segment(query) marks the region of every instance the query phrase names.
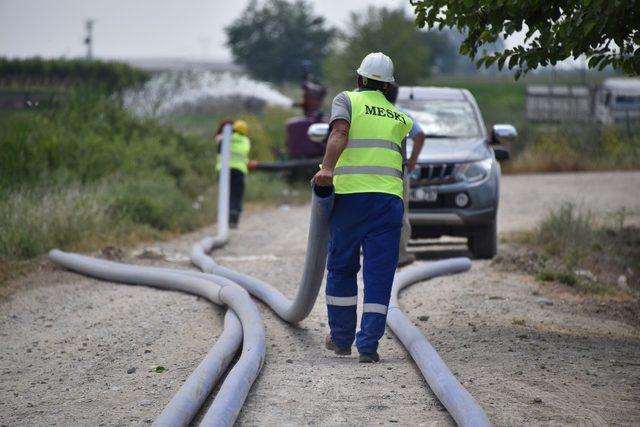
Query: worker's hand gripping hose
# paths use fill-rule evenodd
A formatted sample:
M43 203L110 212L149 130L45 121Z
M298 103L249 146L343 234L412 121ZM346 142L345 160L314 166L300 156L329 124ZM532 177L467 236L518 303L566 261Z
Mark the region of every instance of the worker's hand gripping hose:
M312 193L311 216L304 267L302 277L295 298L291 301L272 285L253 277L227 268L217 264L206 254L208 242L207 238L193 246L191 261L205 272L223 276L238 284L265 303L284 320L293 323L303 320L313 308L323 280L326 265L329 237L329 221L334 199L333 187L314 187Z
M467 271L471 266L471 261L467 258L452 258L406 269L396 274L391 295L391 299L387 316L387 324L399 339L415 361L430 387L455 421L458 426L473 427L491 426L490 421L478 403L460 383L451 372L433 347L404 313L399 309L398 294L403 288L418 282L439 276Z
M70 254L57 250L52 250L49 254L50 260L71 270L100 279L131 284L146 285L164 289L177 290L201 296L216 304L226 305L233 310L242 324L243 348L241 356L227 376L214 401L205 415L202 424L209 426L231 426L237 417L249 391L263 364L265 352L265 335L261 317L257 308L246 291L224 278L213 275L175 270L133 266L93 258L76 254ZM219 348L220 354L214 356L210 353L173 398L156 422L159 425L188 425L200 406L211 392L216 381L231 361L229 354L234 354L239 342L238 337L226 337L224 333L215 347ZM227 335L235 335L239 330L230 319L232 329Z

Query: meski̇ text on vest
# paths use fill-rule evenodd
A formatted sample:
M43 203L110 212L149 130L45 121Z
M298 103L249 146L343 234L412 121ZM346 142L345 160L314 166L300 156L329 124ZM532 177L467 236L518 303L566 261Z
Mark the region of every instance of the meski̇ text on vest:
M407 124L406 123L405 117L401 114L390 109L386 109L381 107L375 106L370 106L365 104L365 114L369 115L373 115L377 116L390 118L403 123L403 124Z

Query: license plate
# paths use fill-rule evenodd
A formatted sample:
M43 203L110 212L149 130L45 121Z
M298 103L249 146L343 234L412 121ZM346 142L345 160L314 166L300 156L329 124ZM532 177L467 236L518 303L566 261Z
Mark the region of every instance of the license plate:
M426 187L416 188L411 190L411 195L410 199L413 201L418 201L435 202L438 196L438 192L436 188Z

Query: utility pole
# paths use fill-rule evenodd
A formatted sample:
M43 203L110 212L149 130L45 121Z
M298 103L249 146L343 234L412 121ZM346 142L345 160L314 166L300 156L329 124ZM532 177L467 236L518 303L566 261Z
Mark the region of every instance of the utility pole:
M84 40L85 45L87 46L87 50L86 59L88 60L92 60L93 58L93 31L94 21L93 19L90 19L86 20L86 27L87 35L85 39Z

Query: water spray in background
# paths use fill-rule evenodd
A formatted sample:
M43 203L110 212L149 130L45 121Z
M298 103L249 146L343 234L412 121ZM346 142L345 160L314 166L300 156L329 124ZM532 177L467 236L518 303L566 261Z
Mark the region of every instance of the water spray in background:
M267 83L254 80L244 75L235 74L230 72L219 73L210 71L192 70L188 71L165 72L155 76L141 88L127 92L124 97L124 106L138 116L149 117L156 117L168 114L188 106L194 106L207 100L236 98L257 99L269 105L288 107L293 106L293 101L289 98L273 88Z

